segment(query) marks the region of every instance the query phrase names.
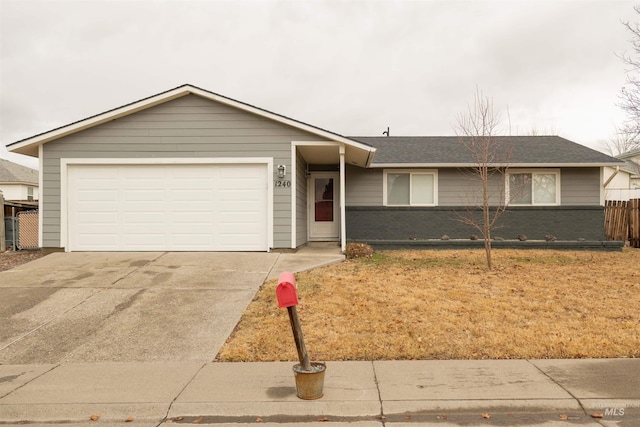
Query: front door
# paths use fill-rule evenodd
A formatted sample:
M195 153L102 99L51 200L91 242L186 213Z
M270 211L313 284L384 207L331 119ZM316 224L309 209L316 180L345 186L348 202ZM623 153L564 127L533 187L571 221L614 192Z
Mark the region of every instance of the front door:
M309 199L310 204L309 209L309 239L317 241L335 241L339 240L339 232L340 228L339 215L339 187L339 174L331 172L318 172L311 174L310 180Z

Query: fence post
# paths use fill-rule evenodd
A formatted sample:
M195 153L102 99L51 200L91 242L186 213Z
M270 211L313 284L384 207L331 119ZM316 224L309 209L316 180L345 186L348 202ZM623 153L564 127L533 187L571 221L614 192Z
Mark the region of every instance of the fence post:
M2 192L0 189L0 252L4 252L6 250L5 233L4 207L4 197Z
M640 199L633 199L629 201L629 222L628 229L630 245L635 248L640 248Z

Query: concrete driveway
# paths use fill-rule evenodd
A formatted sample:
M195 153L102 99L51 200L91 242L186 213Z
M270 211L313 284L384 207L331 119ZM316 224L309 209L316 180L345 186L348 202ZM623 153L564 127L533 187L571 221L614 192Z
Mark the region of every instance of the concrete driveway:
M282 270L298 271L343 259L337 252L328 256L318 255L265 253L54 253L0 274L0 364L31 364L116 361L212 361L237 323L242 313L266 278L275 277Z

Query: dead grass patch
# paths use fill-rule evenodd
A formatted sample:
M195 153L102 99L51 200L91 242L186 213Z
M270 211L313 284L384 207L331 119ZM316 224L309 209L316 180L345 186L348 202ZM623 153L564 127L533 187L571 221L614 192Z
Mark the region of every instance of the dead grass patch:
M308 351L313 360L462 359L583 358L640 357L640 249L626 249L622 252L575 252L540 250L494 250L495 270L487 272L483 250L415 251L389 251L296 275L300 303L298 309ZM296 361L297 356L286 310L277 308L275 293L276 281L268 281L260 290L217 358L226 361Z

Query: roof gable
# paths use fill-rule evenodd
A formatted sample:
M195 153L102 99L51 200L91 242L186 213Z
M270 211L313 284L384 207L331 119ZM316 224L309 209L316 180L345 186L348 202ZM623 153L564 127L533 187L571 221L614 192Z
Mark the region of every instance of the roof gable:
M19 184L38 185L39 173L38 171L4 159L0 159L0 183L7 184Z
M375 167L396 166L417 166L434 167L439 166L462 167L475 166L471 154L464 144L470 138L457 136L441 137L350 137L355 140L372 145L378 149L371 166ZM504 163L511 166L530 167L573 166L589 166L622 165L621 161L605 154L557 136L499 136L493 137L498 145L506 152L510 149L511 153Z
M37 157L39 146L46 143L93 127L170 101L191 94L198 96L273 120L318 136L322 138L341 143L352 147L374 153L376 149L364 143L351 140L343 136L273 112L220 95L185 83L185 85L142 99L72 123L7 145L10 151Z

